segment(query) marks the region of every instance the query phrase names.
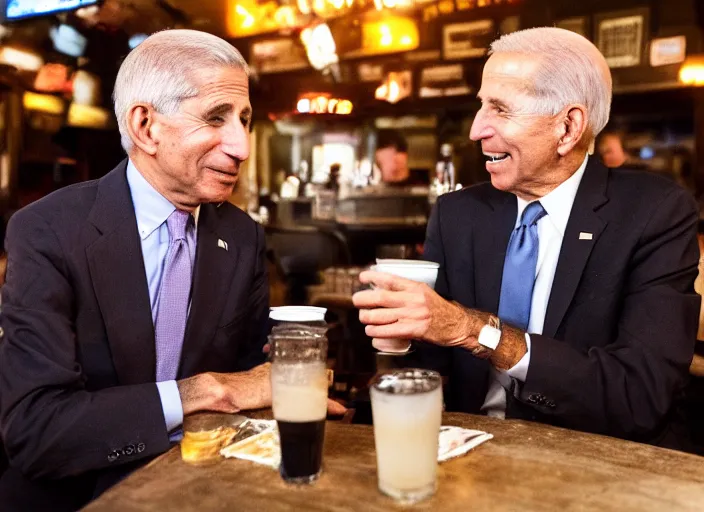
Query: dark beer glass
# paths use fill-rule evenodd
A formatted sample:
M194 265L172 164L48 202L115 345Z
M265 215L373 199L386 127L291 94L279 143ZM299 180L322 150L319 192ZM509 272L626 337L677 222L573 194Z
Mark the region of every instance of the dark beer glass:
M271 361L271 373L273 412L279 430L281 450L280 472L283 479L289 482L303 484L312 483L319 477L321 470L327 402L328 377L326 372L327 340L324 328L300 324L276 325L269 337Z

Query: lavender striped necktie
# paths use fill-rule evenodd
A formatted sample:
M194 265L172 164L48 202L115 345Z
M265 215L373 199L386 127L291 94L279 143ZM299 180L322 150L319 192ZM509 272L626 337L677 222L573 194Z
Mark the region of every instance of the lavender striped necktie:
M167 224L170 240L159 294L155 326L156 354L156 382L166 381L175 379L178 371L188 313L192 276L192 258L187 236L192 236L192 228L189 222L191 215L187 212L176 209L167 219Z

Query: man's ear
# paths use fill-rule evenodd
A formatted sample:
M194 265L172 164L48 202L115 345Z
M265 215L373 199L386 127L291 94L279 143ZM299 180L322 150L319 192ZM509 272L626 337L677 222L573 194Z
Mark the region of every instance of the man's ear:
M127 130L134 145L144 152L150 155L155 155L160 139L160 124L155 118L155 112L152 106L147 104L134 104L127 113Z
M560 135L557 150L560 155L564 156L571 152L582 140L588 128L588 119L586 109L583 105L571 105L560 114L558 128Z

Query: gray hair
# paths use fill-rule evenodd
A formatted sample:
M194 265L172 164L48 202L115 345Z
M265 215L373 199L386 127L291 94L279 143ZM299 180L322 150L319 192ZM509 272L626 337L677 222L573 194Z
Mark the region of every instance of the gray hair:
M113 95L115 111L123 147L128 154L133 146L127 127L127 116L131 107L138 103L150 104L158 112L165 115L172 115L177 112L183 100L196 96L199 91L191 84L191 78L201 69L221 66L242 69L249 77L249 69L245 60L238 50L224 40L214 35L200 31L179 29L162 31L152 35L130 52L120 67L116 80Z
M519 31L505 35L491 44L490 54L513 53L539 58L539 66L533 78L533 93L537 100L536 108L538 113L546 115L556 115L569 104L581 104L587 109L590 136L592 140L603 130L609 119L612 96L612 80L610 71L604 58L596 47L585 38L577 34L563 29L551 27L541 27Z

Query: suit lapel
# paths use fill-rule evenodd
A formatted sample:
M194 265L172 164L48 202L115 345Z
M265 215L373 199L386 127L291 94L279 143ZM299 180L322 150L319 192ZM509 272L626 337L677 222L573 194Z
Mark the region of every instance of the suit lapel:
M127 385L155 381L155 356L154 331L146 275L134 210L126 177L126 160L101 180L89 219L102 236L85 249L94 289L103 318L115 368L120 384Z
M497 313L499 304L504 261L509 239L516 222L517 208L517 202L514 194L502 193L490 202L492 209L491 215L496 217L496 222L480 221L475 228L475 251L482 250L482 254L475 254L475 279L477 294L477 308L484 311ZM486 226L496 226L492 229L487 229Z
M605 194L609 171L591 156L575 198L566 228L556 269L543 328L543 334L549 337L554 337L575 294L591 252L607 223L596 212L608 200Z
M185 334L179 373L179 377L190 376L198 365L201 355L207 348L218 326L218 321L221 315L223 306L229 292L239 253L237 242L223 233L217 206L204 203L201 207L198 226L197 247L191 298L191 306Z

